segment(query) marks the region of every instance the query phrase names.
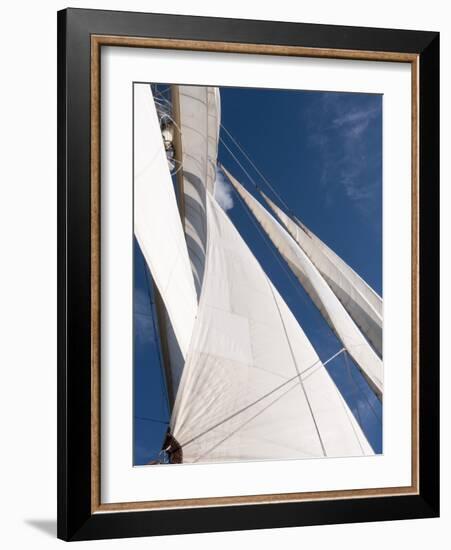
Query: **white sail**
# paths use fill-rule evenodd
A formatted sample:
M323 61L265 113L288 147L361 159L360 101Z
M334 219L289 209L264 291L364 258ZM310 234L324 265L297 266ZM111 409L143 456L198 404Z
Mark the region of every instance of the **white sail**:
M377 395L382 397L383 389L383 369L382 362L344 307L310 259L286 230L279 223L226 169L222 167L231 182L296 276L314 303L363 373Z
M218 88L195 86L175 86L172 92L178 96L173 98L173 102L178 102L178 120L176 121L181 133L181 157L183 176L184 223L187 245L193 273L197 295L200 295L204 273L207 236L207 230L205 214L206 208L206 190L212 191L216 176L216 166L220 121L220 101Z
M382 357L382 300L372 288L333 251L298 220L294 221L288 216L272 201L262 192L264 198L288 231L320 272L352 318L369 341L379 356Z
M295 220L301 229L303 229L318 246L331 260L337 264L344 274L354 286L372 306L382 319L383 313L383 300L366 282L363 278L358 275L350 266L322 241L298 219L295 216Z
M184 235L161 133L151 89L148 84L134 84L134 231L145 259L165 306L167 314L167 340L171 357L172 385L175 394L188 349L197 311L197 298Z
M183 449L183 462L206 462L334 456L369 455L373 452L360 428L312 346L287 306L225 213L207 191L208 251L202 291L192 340L171 420L171 432Z

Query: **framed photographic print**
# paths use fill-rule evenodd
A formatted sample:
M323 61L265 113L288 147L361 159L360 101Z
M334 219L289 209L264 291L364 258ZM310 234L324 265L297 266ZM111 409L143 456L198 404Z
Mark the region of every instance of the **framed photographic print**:
M58 537L73 540L430 517L439 515L438 288L439 37L438 33L70 9L58 13L59 358Z

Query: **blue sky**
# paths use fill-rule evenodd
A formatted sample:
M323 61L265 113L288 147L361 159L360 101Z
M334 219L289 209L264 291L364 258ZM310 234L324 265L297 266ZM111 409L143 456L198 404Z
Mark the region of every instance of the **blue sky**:
M382 295L382 95L231 88L221 88L222 124L240 144L277 193L275 196L222 128L218 159L256 198L254 182L282 207L278 194L294 214L357 271L378 293ZM135 240L134 253L134 464L142 464L154 459L160 449L169 418L169 413L152 312L150 275ZM322 359L326 360L342 347L278 254L256 225L232 187L219 175L220 184L217 198L291 309ZM381 406L349 357L342 355L326 366L366 434L375 451L382 452ZM236 156L245 169L240 167L228 149Z

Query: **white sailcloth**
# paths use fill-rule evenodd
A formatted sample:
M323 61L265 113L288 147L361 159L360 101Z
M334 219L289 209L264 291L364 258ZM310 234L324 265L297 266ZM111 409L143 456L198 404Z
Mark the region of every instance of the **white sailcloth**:
M183 462L206 462L334 456L369 455L373 452L360 428L312 346L289 309L227 216L208 191L206 197L208 232L207 258L201 297L192 340L171 420L171 431L183 449Z
M291 236L279 223L226 169L222 167L232 184L243 199L266 233L283 257L329 325L334 331L358 366L377 395L382 397L383 389L383 368L381 360L372 348L360 330L308 256Z
M382 299L364 280L333 251L296 218L296 223L288 216L272 201L262 192L264 198L281 222L320 272L352 318L371 344L379 356L382 357Z
M184 222L187 246L192 268L197 296L200 295L204 273L207 236L207 230L205 214L206 208L206 190L212 191L216 176L216 166L220 121L220 101L218 88L195 86L176 86L173 91L178 94L179 114L180 118L177 122L180 128L182 147L183 183L184 199Z
M186 244L168 164L151 89L148 84L134 84L134 231L140 247L165 306L169 323L167 338L170 350L173 392L175 393L188 349L197 311L197 299Z

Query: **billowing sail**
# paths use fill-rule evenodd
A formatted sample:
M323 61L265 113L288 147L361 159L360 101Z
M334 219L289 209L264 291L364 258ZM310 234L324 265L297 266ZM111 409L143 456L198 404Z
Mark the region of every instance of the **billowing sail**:
M208 230L208 251L198 314L171 421L171 432L183 450L183 463L335 456L369 455L373 452L360 428L312 346L291 312L230 220L212 196L206 192L206 207Z
M298 220L294 221L288 216L272 201L262 193L265 199L285 227L320 272L352 318L371 344L379 356L382 357L382 300L367 283L334 252Z
M245 202L300 282L314 303L362 372L377 395L382 398L383 388L383 369L382 362L326 281L307 255L293 238L265 208L229 173L223 168L230 181Z
M212 191L216 176L216 166L220 121L220 108L219 89L212 87L190 86L172 86L172 98L176 122L180 132L180 143L181 151L176 151L177 158L182 164L180 175L182 179L182 199L186 240L193 273L197 296L200 295L204 273L207 237L206 214L206 190Z
M184 235L177 204L152 93L149 84L134 84L134 232L166 309L164 315L167 334L165 336L171 358L170 372L171 390L175 394L189 345L197 311L197 299Z

